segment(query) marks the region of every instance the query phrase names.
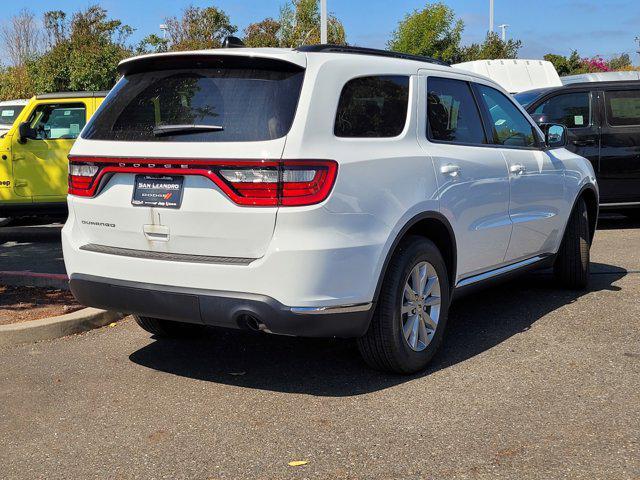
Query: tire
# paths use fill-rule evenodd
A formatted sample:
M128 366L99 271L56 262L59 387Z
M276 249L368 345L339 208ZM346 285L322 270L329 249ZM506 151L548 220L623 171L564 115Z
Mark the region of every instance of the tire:
M567 225L563 240L556 258L554 265L554 273L556 278L562 286L572 289L584 289L588 284L589 279L590 249L590 242L588 216L587 208L584 199L579 199L572 213Z
M366 363L374 369L401 374L409 374L423 370L431 360L441 344L446 327L450 297L450 287L445 263L440 252L433 242L421 236L410 236L403 240L394 254L387 269L370 326L366 334L357 341L359 351ZM413 303L410 297L405 296L405 288L413 289L413 270L423 264L430 283L434 277L438 279L430 294L423 295L424 300L417 299ZM437 325L428 327L429 322L418 315L410 315L421 309L400 313L403 308L411 308L411 304L419 306L423 304L424 312L428 318L437 318ZM425 332L430 333L426 342L415 341ZM439 292L439 306L427 306L430 298L435 302ZM426 329L407 328L416 324ZM404 336L408 329L411 333L408 337ZM427 287L422 293L429 292ZM415 343L414 348L409 343Z
M200 325L172 321L142 316L134 315L134 319L139 326L148 332L156 336L166 338L186 338L193 337L202 333L204 327Z

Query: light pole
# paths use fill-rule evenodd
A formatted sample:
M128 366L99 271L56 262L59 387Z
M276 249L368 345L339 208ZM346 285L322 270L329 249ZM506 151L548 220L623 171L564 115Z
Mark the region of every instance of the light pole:
M506 30L509 25L507 24L502 24L498 26L501 30L501 38L503 42L506 42Z
M494 0L489 0L489 32L492 33L494 32Z
M325 44L328 42L327 33L327 0L320 0L321 20L320 33L321 31L321 44Z

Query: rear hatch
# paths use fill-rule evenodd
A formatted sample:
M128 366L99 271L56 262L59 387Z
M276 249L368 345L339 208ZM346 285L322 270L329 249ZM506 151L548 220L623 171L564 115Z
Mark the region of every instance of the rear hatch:
M93 247L112 252L130 250L172 254L253 259L264 256L274 230L284 168L281 158L287 134L294 119L304 75L303 65L284 60L240 55L177 55L145 57L121 65L123 76L83 131L70 156L69 193L78 197L72 204L84 240ZM302 166L299 178L310 175Z

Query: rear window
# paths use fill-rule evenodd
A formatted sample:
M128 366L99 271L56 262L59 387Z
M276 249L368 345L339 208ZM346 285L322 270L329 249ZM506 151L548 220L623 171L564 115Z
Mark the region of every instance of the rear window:
M122 78L107 97L82 134L83 138L97 140L133 141L212 142L238 142L270 140L286 136L293 121L305 71L293 65L283 69L241 68L203 68L160 70L128 74ZM204 128L199 129L179 128L196 125Z
M400 135L405 125L408 110L409 76L370 76L353 79L346 83L341 93L334 126L334 134L338 137L394 137Z
M606 103L607 118L610 125L615 126L619 126L640 125L640 90L635 90L631 91L607 91L605 95Z

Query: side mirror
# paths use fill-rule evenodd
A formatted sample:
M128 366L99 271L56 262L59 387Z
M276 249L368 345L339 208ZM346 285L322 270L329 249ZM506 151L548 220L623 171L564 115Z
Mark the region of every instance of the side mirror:
M567 130L566 126L560 124L544 123L539 125L545 136L545 144L550 148L560 148L566 146L567 142Z
M32 139L36 138L33 130L30 126L29 122L21 122L18 128L18 132L19 136L18 138L18 142L23 144L26 143L27 139Z

